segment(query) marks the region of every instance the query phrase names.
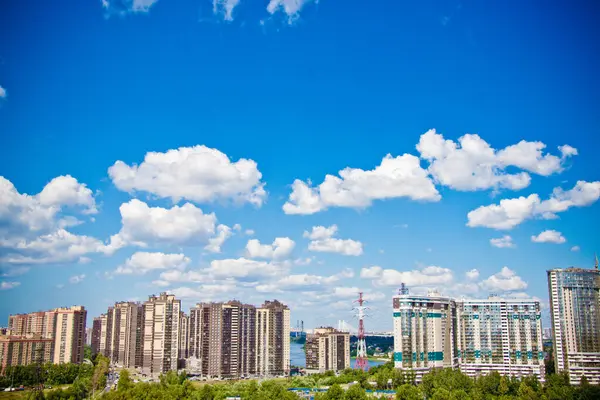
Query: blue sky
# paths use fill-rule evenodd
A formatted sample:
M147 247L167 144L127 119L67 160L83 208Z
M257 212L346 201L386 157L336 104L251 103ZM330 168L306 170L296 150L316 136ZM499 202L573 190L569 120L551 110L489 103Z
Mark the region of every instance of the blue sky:
M236 298L255 304L277 297L291 305L293 322L302 318L309 327L351 320L351 300L361 288L373 306L367 328L391 330L390 297L402 281L416 293L435 288L448 295L480 297L492 292L510 296L535 296L547 303L546 269L571 266L592 267L594 253L600 246L598 235L600 184L598 164L600 103L598 8L594 4L530 1L497 3L442 1L400 2L344 2L336 0L195 1L107 1L54 3L26 1L1 6L0 18L0 198L0 326L10 314L81 303L96 317L115 301L143 299L166 289L182 297L186 309L195 302Z

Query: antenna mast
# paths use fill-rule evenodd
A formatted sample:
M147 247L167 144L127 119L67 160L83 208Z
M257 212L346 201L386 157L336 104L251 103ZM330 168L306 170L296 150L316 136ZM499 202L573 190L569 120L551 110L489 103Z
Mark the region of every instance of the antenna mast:
M358 331L357 354L355 364L355 369L361 369L365 372L368 368L368 362L367 357L365 337L364 322L366 306L364 307L363 292L359 292L359 299L354 301L359 303L355 308L356 312L359 322Z

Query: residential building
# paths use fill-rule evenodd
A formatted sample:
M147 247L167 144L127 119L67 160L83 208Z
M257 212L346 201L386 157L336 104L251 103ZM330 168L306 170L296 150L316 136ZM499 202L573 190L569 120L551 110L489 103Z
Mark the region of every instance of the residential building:
M339 371L350 367L350 336L348 332L342 332L330 327L316 328L313 333L306 335L305 351L306 359L306 368L323 372L327 370Z
M394 363L396 368L414 371L416 381L420 382L422 376L434 368L451 368L456 366L458 361L454 350L456 341L456 304L453 299L443 296L436 292L430 292L427 296L411 295L404 286L400 293L393 298Z
M165 373L171 370L177 370L178 363L179 341L179 331L180 325L179 320L181 309L181 301L176 299L174 295L170 295L166 293L162 293L158 296L151 295L148 301L144 302L143 307L143 326L142 341L143 345L142 370L144 373L155 374Z
M256 307L248 304L240 304L239 317L239 375L244 376L255 375L257 372L256 362L257 356L256 323Z
M138 316L142 313L142 308L141 304L133 302L117 302L113 308L108 310L112 315L112 320L110 338L110 348L108 352L111 362L119 366L128 368L138 366L135 361L140 359L139 353L141 353L141 341L139 341L141 328L138 324L139 320Z
M66 363L82 363L84 355L84 346L86 322L87 312L83 306L75 306L68 308L58 308L52 311L56 311L56 328L54 336L54 350L53 361L55 364Z
M88 327L85 331L85 341L84 341L86 346L91 346L92 334L93 329L92 327Z
M4 373L7 366L26 365L36 363L44 363L53 361L53 352L54 340L50 338L44 338L38 335L18 336L6 336L2 335L0 338L0 374Z
M102 331L102 317L97 317L93 319L92 333L91 336L91 342L92 354L93 356L97 355L100 351L100 343Z
M547 270L549 288L551 317L554 341L554 358L557 372L565 372L569 374L571 384L578 385L584 375L590 383L600 384L600 272L598 268L598 262L596 259L596 269L572 268Z
M112 343L112 335L113 313L113 307L109 307L107 313L100 316L100 326L99 349L99 354L104 356L110 358L110 355Z
M179 363L182 368L185 367L185 361L189 356L189 324L190 318L183 312L181 312L179 321L180 325L179 330L179 356L178 354Z
M257 373L264 376L283 375L289 374L290 362L290 311L288 307L276 300L272 301L266 301L261 307L256 310L256 336L257 344L256 348L257 356Z
M79 363L83 361L84 348L85 342L85 323L87 312L83 306L75 306L68 308L58 308L47 311L42 311L25 314L9 315L9 332L12 337L46 339L50 339L54 342L51 347L51 354L50 361L57 363Z
M503 375L518 376L516 377L535 375L540 381L544 381L545 374L540 304L538 300L528 299L508 299L491 296L487 299L479 300L470 300L464 299L456 301L457 315L457 335L458 339L456 347L459 367L463 373L472 377L496 371Z

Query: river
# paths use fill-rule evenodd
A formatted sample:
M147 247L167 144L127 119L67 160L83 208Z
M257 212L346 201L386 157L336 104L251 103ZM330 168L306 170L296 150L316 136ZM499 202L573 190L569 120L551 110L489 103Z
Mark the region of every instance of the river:
M306 365L305 353L303 347L302 349L303 344L291 342L290 345L290 351L291 365L294 366L305 367ZM371 367L378 365L384 364L384 361L376 361L368 360L368 366ZM351 358L351 367L354 368L355 358Z

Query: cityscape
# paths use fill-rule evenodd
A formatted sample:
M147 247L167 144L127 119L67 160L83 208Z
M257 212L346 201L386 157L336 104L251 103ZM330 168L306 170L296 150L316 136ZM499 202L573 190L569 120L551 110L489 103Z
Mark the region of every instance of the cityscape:
M76 0L70 1L0 0L0 400L600 400L600 133L600 3L596 1L344 0Z

